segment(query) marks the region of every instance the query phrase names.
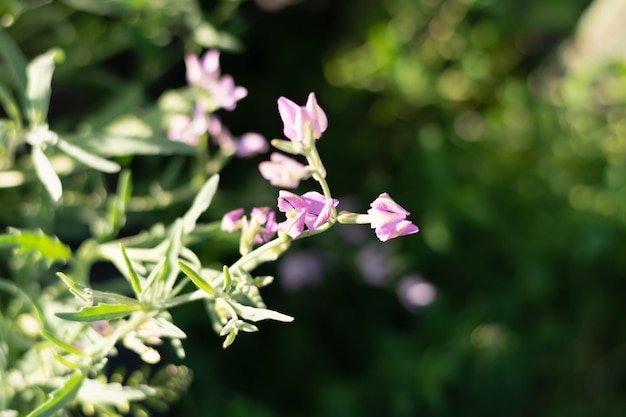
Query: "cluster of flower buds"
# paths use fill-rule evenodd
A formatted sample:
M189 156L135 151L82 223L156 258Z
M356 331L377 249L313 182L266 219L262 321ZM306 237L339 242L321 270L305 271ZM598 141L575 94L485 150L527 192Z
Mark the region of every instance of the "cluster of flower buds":
M267 207L252 210L263 210L263 216L258 221L247 221L243 216L243 208L226 214L222 222L222 229L228 232L243 228L240 246L249 249L255 244L265 242L275 233L282 234L294 239L321 232L337 222L345 224L370 224L379 240L383 241L418 232L419 228L406 218L411 214L398 204L386 193L380 194L371 204L367 214L345 212L337 213L336 208L339 201L332 197L326 179L326 170L319 156L315 143L328 128L328 118L318 103L314 93L310 93L305 105L301 106L284 97L278 98L278 110L283 123L283 132L287 140L275 139L271 142L274 147L286 153L306 158L306 164L277 152L272 153L269 161L261 162L259 168L261 175L273 185L282 188L297 188L301 181L312 177L320 185L322 193L315 191L309 191L301 195L285 190L279 191L277 208L287 217L284 221L276 223L274 217L269 216Z

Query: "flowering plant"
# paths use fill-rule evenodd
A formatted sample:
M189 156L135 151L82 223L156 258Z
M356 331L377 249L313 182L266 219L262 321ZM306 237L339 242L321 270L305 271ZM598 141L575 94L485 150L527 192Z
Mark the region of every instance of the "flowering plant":
M175 324L171 309L190 303L203 302L214 330L224 338L223 348L230 346L241 332L257 332L257 323L264 320L293 321L292 316L267 308L259 290L272 282L273 277L253 273L258 265L278 259L290 247L291 241L322 233L336 224L370 224L381 242L419 231L406 217L410 214L383 192L365 214L337 211L340 201L331 194L326 169L315 145L330 124L314 93L310 93L304 107L282 96L277 102L285 139L273 139L270 144L290 157L276 151L258 167L261 175L276 187L294 189L310 178L318 189L299 194L280 188L275 209L268 206L234 209L208 223L202 223L218 191L221 170L232 157L249 157L268 151L268 143L259 133L232 134L216 113L235 110L248 91L236 85L232 76L222 74L218 50L212 48L202 56L188 54L185 58L187 86L162 94L155 109L141 113L123 114L100 127L88 126L74 133L51 130L47 118L53 72L65 55L56 48L28 62L10 38L0 35L0 47L11 51L9 63L15 76L13 89L21 98L15 101L8 87L0 86L0 98L8 116L0 125L3 142L3 189L35 187L37 180L44 192L36 195L45 211L89 219L90 237L71 246L46 230L13 227L0 237L0 246L14 249L13 278L0 280L0 290L14 295L7 310L20 323L6 327L0 319L0 396L1 416L47 416L77 404L88 413L127 413L133 403L184 390L191 374L185 367L167 366L150 380L146 377L135 383L122 385L123 377L108 377L107 362L122 348L135 352L144 363L155 365L163 361L159 346L168 341L179 358L184 358L185 329ZM191 156L189 179L177 188L167 189L165 178L181 174L181 165L170 164L146 191L134 186L133 157L158 154ZM233 262L205 262L195 249L200 244L239 231L239 258ZM136 233L122 232L130 215L166 207L173 209L178 205L187 205L173 220ZM100 287L91 275L96 262L110 262L126 284ZM116 182L115 193L91 191L91 183L103 185L107 178ZM55 275L49 286L31 279ZM7 342L17 337L26 340L17 348ZM16 360L8 363L3 352L9 351ZM29 152L30 162L17 157ZM31 364L41 364L35 373Z

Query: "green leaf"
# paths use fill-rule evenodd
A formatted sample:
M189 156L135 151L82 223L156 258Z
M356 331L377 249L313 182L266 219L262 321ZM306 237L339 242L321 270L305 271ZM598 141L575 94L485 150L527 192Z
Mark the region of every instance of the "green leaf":
M80 388L85 377L85 376L81 371L73 373L63 386L53 391L49 396L48 400L30 413L26 417L52 417L56 412L61 410L67 404L75 398Z
M294 318L290 316L271 310L267 309L259 308L248 306L243 305L236 302L229 303L240 316L249 320L255 322L269 319L284 322L290 322L294 320Z
M58 48L54 48L30 61L26 69L27 78L26 91L26 115L32 127L41 125L45 123L47 116L51 90L51 82L55 61L61 61L64 56L62 51Z
M93 299L93 295L90 289L80 284L76 283L68 277L68 276L61 272L57 272L56 274L68 287L71 293L81 300L85 302L91 302Z
M85 150L98 155L106 157L133 155L160 155L177 154L190 155L198 153L198 149L181 142L173 141L164 136L156 136L142 137L129 135L129 136L107 133L93 133L93 134L77 136L68 136L64 135L64 140Z
M206 182L196 196L190 208L183 217L183 234L188 234L193 230L199 217L209 207L218 187L219 181L219 175L212 175Z
M30 231L32 230L22 230L9 228L9 233L0 235L0 247L10 247L14 248L16 253L20 254L33 253L40 257L51 264L57 262L66 262L72 255L70 248L64 244L55 236L50 236L45 234L40 230Z
M46 339L62 349L70 353L74 354L78 356L84 356L85 353L78 349L58 339L46 330L42 330L41 335Z
M68 142L62 139L59 139L56 145L58 148L70 156L82 163L101 172L112 173L118 172L121 168L119 164L100 157Z
M0 54L9 66L17 84L17 89L22 92L26 89L27 80L26 69L27 63L26 59L19 49L17 45L4 29L0 29Z
M232 279L231 274L229 269L225 264L223 267L224 282L223 285L223 291L226 292L228 291L231 285Z
M6 89L0 83L0 101L7 115L12 119L16 126L21 127L21 117L20 110L12 95L10 91Z
M162 274L166 259L164 256L156 265L151 272L147 278L143 289L141 294L140 294L139 298L143 300L145 295L155 281L156 281L157 277Z
M86 322L91 322L101 320L110 320L124 317L134 312L142 309L141 305L108 304L107 304L102 303L95 306L83 307L78 312L56 313L55 315L60 318L71 321Z
M31 146L31 156L37 176L48 192L50 196L55 202L59 201L62 195L62 185L60 179L42 149L38 146Z
M196 272L185 263L179 260L178 264L180 268L186 276L188 276L196 286L204 291L210 295L215 296L215 291L211 285L207 282Z
M123 245L120 245L121 250L126 266L128 270L133 290L138 297L142 292L141 283L139 277L136 272L131 262Z

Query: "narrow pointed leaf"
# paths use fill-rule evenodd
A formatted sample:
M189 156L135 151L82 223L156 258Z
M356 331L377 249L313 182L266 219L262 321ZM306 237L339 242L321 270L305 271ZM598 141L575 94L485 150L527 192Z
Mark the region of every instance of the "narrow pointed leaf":
M86 322L91 322L101 320L110 320L124 317L143 308L139 305L131 305L109 304L102 303L95 306L85 307L76 312L56 313L55 315L60 318L71 321Z
M231 305L240 316L251 321L255 322L269 319L284 322L290 322L294 320L294 318L290 316L271 310L267 309L252 307L243 305L235 302L230 302Z
M81 386L85 376L82 372L76 372L70 376L63 386L53 391L49 396L48 400L30 413L26 417L52 417L56 412L61 410L67 404L75 398Z
M123 245L120 245L121 251L127 268L129 273L131 283L133 290L138 297L142 292L141 283L139 277L136 272L131 262Z
M190 233L194 228L199 217L209 207L217 189L219 181L219 175L213 175L203 186L194 200L192 205L183 218L183 233L186 234Z
M182 261L179 261L178 264L180 268L186 276L188 276L196 286L211 295L215 295L215 291L211 285L207 282L196 272Z
M27 106L26 109L26 115L32 127L44 124L47 118L48 109L50 98L52 74L53 74L55 61L63 59L63 53L59 48L54 48L30 61L26 69L27 76L26 93Z
M198 153L198 148L190 146L182 142L173 141L164 136L139 137L118 135L109 133L93 133L88 135L74 136L63 136L64 140L92 153L105 157L132 155L161 155L174 154L191 155Z
M93 295L90 289L80 284L76 283L68 277L68 276L61 272L57 272L56 275L63 280L63 281L68 287L71 293L80 299L85 302L89 302L93 299Z
M42 330L41 335L46 339L62 349L70 353L80 356L84 356L85 353L78 349L58 339L46 330Z
M165 264L166 259L164 256L159 262L153 269L150 274L146 280L144 287L140 296L138 297L142 300L148 290L153 284L158 276L163 273L163 268Z
M84 164L99 171L107 173L113 173L117 172L121 169L120 165L89 152L60 138L59 139L56 145L60 150Z
M31 155L37 176L48 192L51 197L55 202L59 201L62 195L62 185L60 179L45 154L39 146L32 146L31 151Z

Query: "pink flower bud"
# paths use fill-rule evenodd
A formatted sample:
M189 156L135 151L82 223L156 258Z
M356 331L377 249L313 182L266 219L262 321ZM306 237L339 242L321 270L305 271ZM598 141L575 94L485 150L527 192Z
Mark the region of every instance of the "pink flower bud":
M387 193L383 193L371 203L371 207L368 211L371 221L371 228L374 229L377 236L383 242L393 238L415 233L419 231L418 227L405 218L411 214L394 201L391 198Z

